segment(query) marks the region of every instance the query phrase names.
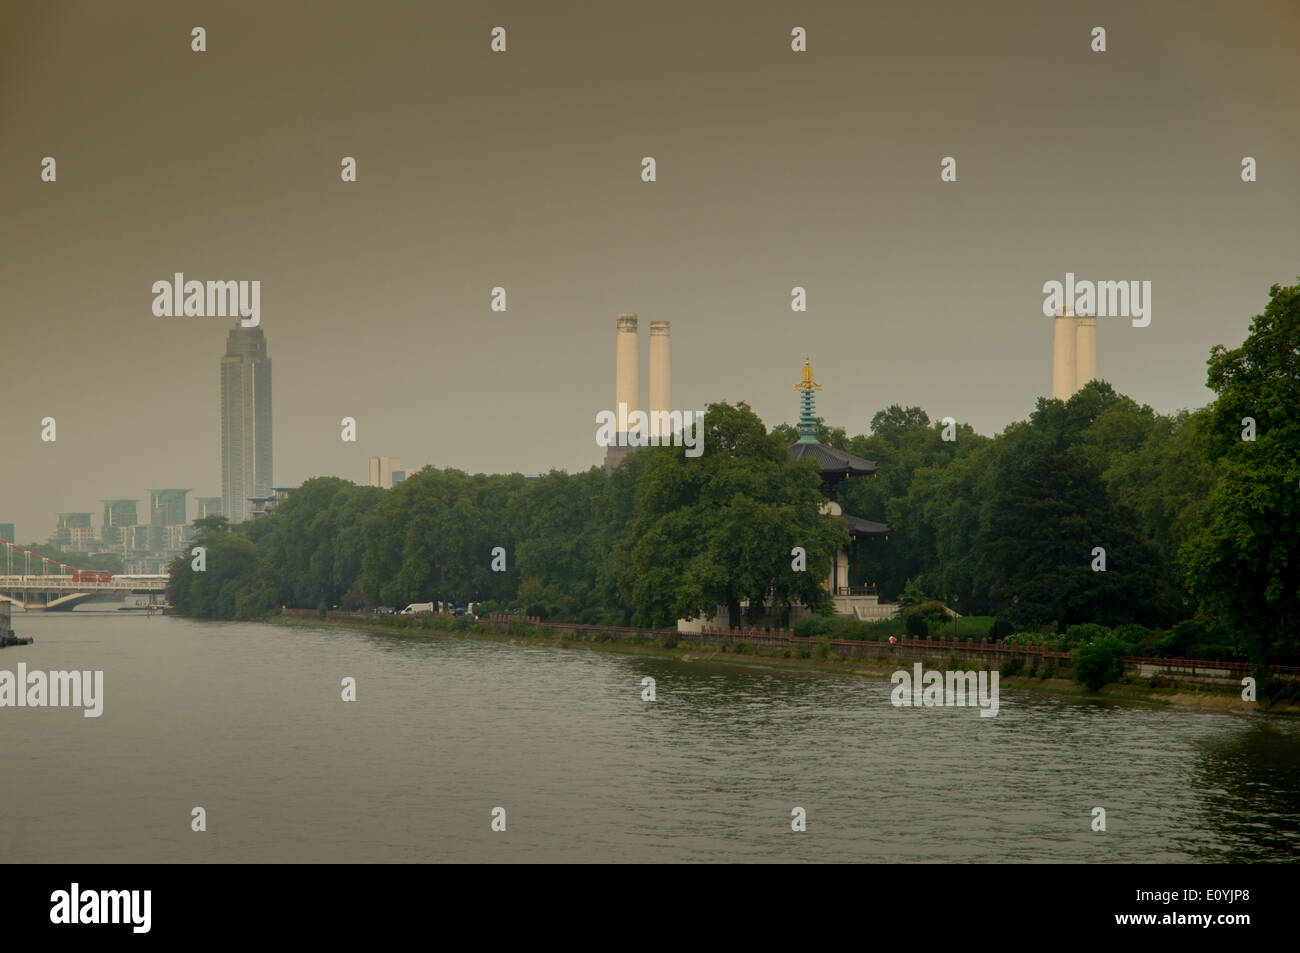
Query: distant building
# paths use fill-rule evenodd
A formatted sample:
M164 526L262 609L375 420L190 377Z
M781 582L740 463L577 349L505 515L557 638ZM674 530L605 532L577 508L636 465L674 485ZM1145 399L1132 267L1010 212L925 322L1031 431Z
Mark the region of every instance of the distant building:
M270 496L272 480L272 423L271 362L267 354L265 335L260 327L247 328L238 325L229 332L226 352L221 361L221 429L222 513L234 524L249 518L248 500Z
M222 497L200 497L195 499L197 507L196 519L201 519L212 516L220 516L224 515Z
M192 526L184 524L177 524L164 527L163 546L164 551L171 553L183 550L193 537L194 530Z
M58 522L56 530L49 540L50 544L66 551L85 551L97 540L91 523L92 513L88 512L57 513Z
M144 554L150 552L150 533L151 527L147 525L122 526L119 531L119 542L123 555L128 556Z
M150 524L156 526L167 526L187 523L187 499L188 489L149 489L151 515Z
M249 519L255 518L266 515L274 511L280 504L284 502L295 488L291 487L273 487L271 495L249 498L247 510Z
M381 457L369 457L369 469L368 486L391 488L405 479L405 473L398 458Z
M137 525L138 519L137 508L139 500L135 499L107 499L101 501L104 505L101 540L105 548L115 552L123 551L122 532L124 527Z
M187 526L187 499L188 489L150 489L149 493L150 497L150 515L148 551L155 554L174 553L184 544L177 541L177 535L169 531L170 526Z

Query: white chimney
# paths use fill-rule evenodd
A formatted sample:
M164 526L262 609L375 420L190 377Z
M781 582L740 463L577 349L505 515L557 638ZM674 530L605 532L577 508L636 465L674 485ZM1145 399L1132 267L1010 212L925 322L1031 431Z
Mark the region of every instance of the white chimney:
M650 430L652 436L667 437L672 435L660 431L670 429L670 425L666 425L661 428L653 416L656 411L667 413L672 410L669 321L652 321L650 325L649 384L649 409L651 413ZM668 421L666 415L663 420Z
M639 396L637 318L636 313L624 313L617 316L616 373L616 391L615 414L619 415L619 404L626 404L628 417L639 408Z
M1056 315L1054 322L1053 373L1052 397L1066 402L1075 391L1076 358L1077 348L1076 321L1073 315L1066 313Z

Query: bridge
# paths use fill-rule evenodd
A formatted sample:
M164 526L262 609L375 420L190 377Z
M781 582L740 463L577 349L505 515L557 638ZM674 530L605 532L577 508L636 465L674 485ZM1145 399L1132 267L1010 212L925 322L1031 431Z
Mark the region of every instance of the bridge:
M164 575L114 575L101 571L81 570L0 539L0 567L6 571L0 575L0 600L30 611L68 611L83 602L108 595L145 594L150 597L150 604L163 605L168 576Z
M80 603L109 594L147 594L157 597L156 604L162 605L167 582L167 576L142 577L138 576L112 576L106 581L84 581L75 579L73 575L48 575L0 575L0 600L31 611L54 610L70 610Z

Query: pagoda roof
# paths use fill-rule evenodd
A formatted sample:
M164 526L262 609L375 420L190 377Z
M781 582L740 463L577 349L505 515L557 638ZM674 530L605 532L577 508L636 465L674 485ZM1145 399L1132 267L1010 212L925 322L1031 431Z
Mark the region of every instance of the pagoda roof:
M890 527L886 524L845 514L842 517L852 535L883 535L890 532Z
M875 473L877 468L875 463L838 449L817 442L797 442L789 447L794 460L810 459L816 462L823 475L870 475Z

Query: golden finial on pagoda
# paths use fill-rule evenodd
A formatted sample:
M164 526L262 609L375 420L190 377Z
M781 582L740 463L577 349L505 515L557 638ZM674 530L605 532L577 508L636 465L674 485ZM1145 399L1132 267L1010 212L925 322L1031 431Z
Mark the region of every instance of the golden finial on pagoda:
M802 373L801 381L795 384L793 389L804 390L808 390L821 389L821 385L813 379L809 356L806 356L805 363Z

